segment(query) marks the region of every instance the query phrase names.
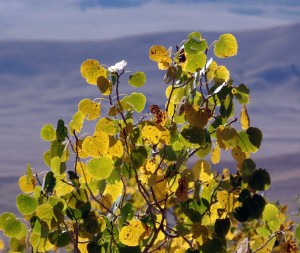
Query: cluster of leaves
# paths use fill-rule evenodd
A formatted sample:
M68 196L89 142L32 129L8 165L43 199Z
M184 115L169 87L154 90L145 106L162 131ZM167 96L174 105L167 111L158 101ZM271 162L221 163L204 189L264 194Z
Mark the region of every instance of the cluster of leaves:
M141 115L146 106L146 97L141 93L134 92L128 95L119 94L120 81L127 73L124 69L127 64L125 60L107 68L94 59L87 60L81 64L81 73L87 83L98 87L102 97L93 100L86 98L79 102L77 111L67 126L60 118L56 127L47 123L41 130L41 138L50 143L50 149L44 153L44 161L49 170L38 174L28 165L26 174L19 179L19 186L23 193L17 196L16 203L18 209L23 216L22 220L7 212L0 215L0 228L9 238L12 251L24 252L30 246L34 252L44 252L61 248L76 252L173 252L269 252L275 250L282 252L296 252L300 229L293 232L293 223L286 221L285 208L269 202L259 193L268 189L271 182L268 171L257 167L250 155L259 150L263 135L258 128L251 126L246 106L249 102L249 88L244 84L235 85L226 67L207 57L209 49L214 46L214 55L220 59L237 55L238 47L235 37L230 34L224 34L209 46L199 32L193 32L173 51L160 45L151 46L148 57L158 64L158 68L165 71L164 81L166 85L166 104L149 106L148 112ZM129 75L128 83L137 89L146 83L146 75L142 71ZM236 164L235 168L218 168L223 152L230 152ZM84 121L95 121L94 133L82 134ZM102 117L102 105L106 101L110 107Z

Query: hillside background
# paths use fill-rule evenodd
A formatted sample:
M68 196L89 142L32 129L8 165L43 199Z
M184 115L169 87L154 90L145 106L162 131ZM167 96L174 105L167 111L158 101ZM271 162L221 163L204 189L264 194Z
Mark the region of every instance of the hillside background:
M27 162L38 172L46 170L41 156L48 148L48 144L42 141L39 136L40 128L46 123L55 124L60 117L68 123L76 110L78 100L87 97L93 98L100 97L97 88L86 85L79 72L80 63L88 58L95 58L104 64L111 65L124 59L128 62L127 71L145 71L148 82L141 90L148 97L148 105L156 103L163 106L165 84L161 81L164 73L156 69L156 64L148 60L148 51L151 45L156 44L175 47L192 31L197 30L202 31L203 36L210 44L223 33L233 32L239 42L239 52L238 56L222 61L229 69L236 84L245 83L251 89L251 101L248 109L251 119L251 125L259 128L265 133L261 150L254 156L257 166L269 170L273 183L265 195L272 200L290 204L290 211L297 211L296 195L300 193L299 183L300 177L300 62L300 26L298 1L291 1L261 4L255 6L238 4L234 1L221 2L215 1L214 5L205 1L187 1L190 5L189 9L193 12L194 6L204 6L213 11L213 6L220 14L224 5L226 10L217 21L224 22L223 26L213 25L207 21L182 24L176 27L177 21L181 15L192 18L184 12L175 19L172 14L168 18L175 21L168 28L167 23L153 24L154 20L140 24L140 30L128 26L135 21L126 17L113 26L120 32L113 34L106 26L110 26L109 21L92 26L82 21L82 28L76 23L78 29L70 29L69 35L62 35L66 24L62 24L62 30L55 31L56 20L51 26L48 19L51 15L59 20L63 12L53 13L44 13L45 19L41 19L41 24L29 18L30 14L34 17L43 17L40 12L29 12L24 3L11 7L9 2L5 0L0 3L0 22L0 69L0 187L1 194L0 203L0 211L15 211L15 198L19 191L17 185L18 177L25 172ZM106 13L137 12L142 10L167 6L171 9L180 7L184 1L164 1L157 3L146 4L141 1L132 2L133 8L118 9L114 6L103 5L103 1L78 1L78 12L88 14L94 18L96 8ZM9 7L21 10L19 20L10 21L9 11L4 10ZM225 163L213 167L220 171L225 166L234 167L225 154ZM125 78L121 86L122 93L128 93L130 89ZM91 31L86 33L88 27L95 33L93 38ZM43 34L39 31L44 20ZM232 17L225 22L222 17ZM47 9L38 5L37 10ZM98 29L103 30L100 37ZM239 24L234 20L242 20Z

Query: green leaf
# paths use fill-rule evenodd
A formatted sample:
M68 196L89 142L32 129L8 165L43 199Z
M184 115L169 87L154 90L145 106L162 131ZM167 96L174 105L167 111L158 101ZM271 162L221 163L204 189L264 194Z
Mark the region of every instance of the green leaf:
M3 230L4 230L5 235L9 237L17 237L22 231L22 223L15 218L17 217L13 214L8 212L4 212L0 217L0 229Z
M239 86L235 87L232 89L232 93L236 98L240 104L248 104L249 102L249 88L244 84L240 84Z
M271 203L267 203L269 204L266 204L262 214L263 215L262 218L264 221L269 221L269 222L273 220L278 220L279 212L278 208L273 204Z
M299 243L300 240L300 225L298 224L295 231L296 238Z
M242 174L242 180L247 183L252 175L256 167L256 165L254 161L252 159L248 158L247 159L243 159L245 160L243 161L241 170Z
M185 70L188 72L194 73L205 67L206 61L206 54L202 53L196 54L186 54Z
M42 128L40 132L40 135L43 140L48 141L54 141L56 138L56 131L53 126L54 125L49 124L45 124Z
M47 194L52 193L54 188L56 184L56 180L54 176L54 173L51 171L49 171L45 176L44 178L43 187L45 191Z
M250 152L254 153L258 151L258 148L251 143L249 139L249 135L245 132L247 131L240 131L239 134L238 143L238 147L244 152Z
M140 146L138 147L132 151L131 157L132 157L133 164L135 168L138 168L142 166L146 163L148 155L146 148L144 146Z
M51 160L51 170L53 171L54 175L59 175L63 173L65 171L61 171L61 160L57 155L55 158L54 156Z
M250 187L254 189L259 191L263 191L268 189L271 183L271 179L269 173L264 169L260 169L254 171L251 176L248 183Z
M98 158L93 158L88 161L87 166L88 173L96 179L100 180L108 178L111 173L113 169L114 164L113 160L107 157L100 157Z
M16 204L18 209L21 214L25 215L29 215L33 213L34 213L38 206L38 202L36 198L34 197L32 197L26 194L21 194L17 196L16 200Z
M6 213L1 214L0 219L0 229L3 230L4 230L11 225L16 218L16 216L12 213L8 212L4 212Z
M134 74L130 75L128 82L131 86L138 88L144 86L146 82L146 76L144 72L135 72Z
M59 247L65 247L71 242L71 238L69 232L62 232L61 230L57 230L52 232L51 232L48 237L50 242L51 243L56 246Z
M123 98L121 102L123 102L122 105L122 109L125 110L134 110L140 113L141 112L142 112L145 107L146 103L146 98L144 94L140 93L131 93L130 96L127 96Z
M61 119L59 119L57 124L56 135L56 139L61 142L63 142L67 136L68 132L67 128L66 128L63 120Z
M63 153L65 149L65 145L60 142L56 140L52 142L51 141L50 150L51 154L51 158L53 158L57 156L61 158Z
M47 165L49 167L51 167L51 151L50 150L46 151L43 155L43 160L46 166Z
M194 32L188 35L188 40L185 42L184 47L185 52L189 54L199 54L200 52L204 52L207 48L208 47L207 44L206 40L205 40L201 38L201 34L198 32Z

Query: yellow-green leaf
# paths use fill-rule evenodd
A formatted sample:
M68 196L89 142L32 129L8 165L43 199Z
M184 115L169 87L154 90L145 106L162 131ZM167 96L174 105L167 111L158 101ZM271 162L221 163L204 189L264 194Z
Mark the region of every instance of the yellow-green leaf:
M231 57L237 54L238 50L238 45L235 37L231 34L224 34L220 36L219 40L215 43L214 50L215 55L220 58L224 58Z
M101 157L97 158L93 158L87 162L87 169L88 173L96 179L100 180L108 178L111 173L113 169L114 163L110 158L106 157Z
M140 87L144 86L146 82L146 76L144 72L135 72L134 74L130 75L128 82L131 86L139 88Z
M42 128L40 134L41 138L46 141L54 141L56 138L56 131L54 127L52 126L54 125L49 124L45 124Z

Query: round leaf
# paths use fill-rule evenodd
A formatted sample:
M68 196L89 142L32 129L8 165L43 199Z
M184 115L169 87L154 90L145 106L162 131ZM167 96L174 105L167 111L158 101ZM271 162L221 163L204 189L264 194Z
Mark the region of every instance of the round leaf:
M146 82L146 76L144 72L137 72L132 75L130 75L128 82L131 86L139 88L140 87L144 86Z
M216 56L220 58L224 58L231 57L237 54L238 50L238 46L237 42L235 38L232 34L224 34L220 36L219 40L215 43L214 52Z
M98 158L93 158L87 163L87 167L88 173L96 179L100 180L108 178L111 173L113 169L114 163L110 158L104 157L100 157Z
M54 141L56 138L56 131L53 126L54 125L49 124L45 124L42 128L40 132L40 135L43 140L48 141Z
M29 215L33 213L34 213L38 206L38 202L37 199L26 194L21 194L17 196L16 200L16 204L18 209L21 214L25 215Z

